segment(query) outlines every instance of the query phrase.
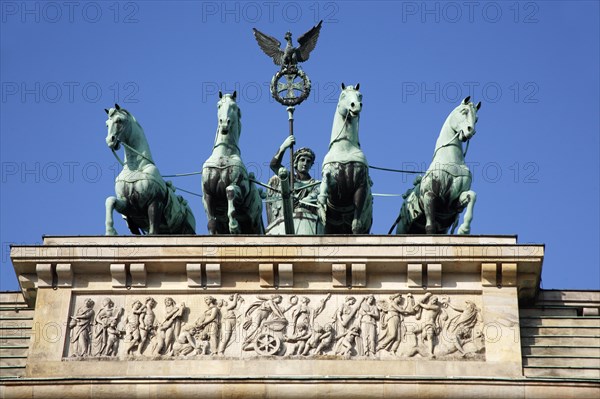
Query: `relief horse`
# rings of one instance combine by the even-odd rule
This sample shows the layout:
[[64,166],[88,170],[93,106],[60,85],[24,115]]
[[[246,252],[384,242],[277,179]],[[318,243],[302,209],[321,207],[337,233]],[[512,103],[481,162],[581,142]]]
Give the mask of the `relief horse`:
[[[138,235],[142,232],[149,234],[195,234],[195,220],[191,210],[185,199],[175,194],[175,189],[170,182],[165,182],[154,162],[143,129],[132,114],[115,103],[115,108],[105,109],[108,116],[106,123],[108,130],[106,141],[108,146],[122,165],[123,169],[116,178],[115,183],[116,196],[106,198],[106,235],[116,235],[113,218],[113,209],[122,214],[131,232]],[[116,153],[123,144],[125,154],[122,162]]]
[[264,229],[262,218],[262,200],[258,190],[251,179],[241,158],[241,152],[238,144],[241,132],[241,112],[236,102],[236,91],[232,94],[223,94],[219,91],[218,112],[218,125],[212,153],[203,165],[202,176],[203,202],[208,221],[208,230],[210,234],[264,234]]
[[478,120],[477,113],[482,103],[474,105],[467,96],[449,115],[444,123],[437,141],[431,164],[423,177],[415,180],[414,187],[408,190],[398,218],[395,223],[397,227],[396,234],[446,234],[451,226],[453,234],[461,212],[466,208],[462,223],[458,230],[458,234],[470,234],[473,210],[476,199],[476,193],[471,190],[472,176],[464,161],[466,153],[463,149],[463,143],[468,142],[476,132],[475,126]]
[[362,95],[359,91],[359,83],[355,86],[341,84],[342,91],[335,112],[328,153],[324,157],[322,173],[323,177],[318,198],[320,206],[320,215],[325,227],[325,234],[368,234],[372,224],[372,199],[371,188],[372,182],[369,177],[367,160],[360,146],[358,135],[360,114],[362,107]]

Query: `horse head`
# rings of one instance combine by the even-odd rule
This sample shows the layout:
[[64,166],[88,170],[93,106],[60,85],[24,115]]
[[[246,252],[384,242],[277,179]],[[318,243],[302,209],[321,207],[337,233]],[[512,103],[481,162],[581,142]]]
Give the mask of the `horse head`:
[[232,94],[223,94],[219,91],[219,97],[220,99],[217,104],[218,110],[218,129],[217,133],[226,136],[231,131],[237,134],[237,137],[233,137],[236,142],[239,137],[240,130],[241,111],[236,102],[237,93],[235,90]]
[[127,143],[132,130],[132,123],[134,120],[131,114],[126,110],[122,108],[116,103],[114,108],[104,109],[108,116],[106,123],[108,130],[106,141],[109,148],[113,150],[119,150],[121,142]]
[[464,142],[468,141],[476,132],[476,124],[478,120],[477,113],[481,106],[481,101],[475,105],[470,101],[470,96],[467,96],[461,103],[452,113],[450,119],[450,125],[454,132],[458,134],[459,139]]
[[360,84],[353,86],[352,85],[346,86],[343,82],[341,85],[342,92],[341,92],[337,107],[337,112],[341,114],[344,119],[349,119],[353,118],[358,117],[361,111],[362,107],[362,94],[359,92]]

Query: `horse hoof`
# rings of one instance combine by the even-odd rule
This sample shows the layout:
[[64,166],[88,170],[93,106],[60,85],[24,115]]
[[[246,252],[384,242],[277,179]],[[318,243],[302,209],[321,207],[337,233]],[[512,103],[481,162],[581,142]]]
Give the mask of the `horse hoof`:
[[229,224],[229,229],[231,234],[240,234],[241,232],[239,228],[239,223],[236,221],[231,221]]
[[317,212],[321,222],[324,225],[326,225],[326,208],[320,205],[317,211]]
[[470,227],[461,226],[458,231],[458,235],[466,235],[470,234]]
[[352,230],[353,234],[359,234],[363,233],[363,226],[361,222],[357,219],[354,219],[352,223]]
[[212,219],[208,221],[207,228],[209,234],[213,235],[217,234],[217,225],[216,220]]
[[107,228],[105,234],[105,235],[110,236],[115,236],[117,235],[117,231],[113,228]]
[[226,197],[228,201],[232,201],[235,200],[235,190],[233,187],[229,186],[226,189]]

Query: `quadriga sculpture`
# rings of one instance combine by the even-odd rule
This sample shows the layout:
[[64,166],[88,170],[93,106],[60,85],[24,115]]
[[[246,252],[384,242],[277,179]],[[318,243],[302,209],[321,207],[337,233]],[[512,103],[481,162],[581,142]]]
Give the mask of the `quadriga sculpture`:
[[[138,235],[142,232],[149,234],[195,234],[195,219],[186,200],[176,194],[171,182],[165,182],[153,160],[144,131],[133,115],[115,103],[115,108],[105,109],[108,116],[106,123],[108,130],[106,142],[117,158],[123,164],[123,169],[115,179],[115,189],[116,195],[106,198],[106,235],[116,235],[113,218],[113,209],[122,214],[131,232]],[[124,148],[124,158],[122,162],[116,152],[122,144]]]
[[471,190],[472,175],[464,161],[463,143],[468,142],[476,132],[475,126],[478,120],[477,113],[482,103],[474,105],[468,96],[450,113],[445,122],[438,137],[432,161],[424,176],[415,180],[415,185],[403,196],[405,200],[395,223],[390,230],[397,224],[396,234],[446,234],[451,226],[454,233],[461,212],[466,208],[463,222],[458,230],[458,234],[469,234],[472,220],[476,193]]
[[323,177],[318,198],[321,208],[320,214],[325,226],[325,234],[368,234],[372,224],[372,200],[371,187],[372,183],[368,172],[369,168],[366,157],[360,147],[358,135],[360,114],[362,107],[362,95],[359,91],[359,83],[355,86],[346,86],[342,83],[342,90],[335,113],[328,152],[324,158],[322,173]]
[[238,144],[241,132],[241,112],[236,102],[236,91],[232,94],[219,94],[220,99],[217,104],[218,108],[218,125],[212,153],[203,165],[202,176],[203,202],[208,221],[208,230],[210,234],[264,234],[264,229],[262,218],[262,201],[259,191],[251,180],[241,158],[241,152]]

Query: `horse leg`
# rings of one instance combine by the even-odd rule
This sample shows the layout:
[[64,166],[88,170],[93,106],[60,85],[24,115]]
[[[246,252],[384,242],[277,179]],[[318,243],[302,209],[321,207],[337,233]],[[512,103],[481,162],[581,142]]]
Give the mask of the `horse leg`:
[[206,189],[204,190],[204,194],[202,199],[204,207],[207,216],[208,222],[207,227],[209,235],[214,235],[218,233],[217,230],[217,224],[216,220],[215,213],[212,206],[212,199],[213,201],[212,195],[208,194]]
[[361,219],[364,208],[366,197],[367,191],[365,186],[363,185],[356,190],[354,194],[353,200],[354,204],[354,217],[352,223],[352,234],[360,234],[364,233],[364,224]]
[[437,229],[436,230],[435,211],[435,204],[436,198],[433,192],[429,191],[424,193],[423,198],[424,211],[426,219],[425,234],[435,234]]
[[149,229],[148,234],[151,235],[159,234],[159,230],[160,224],[162,217],[163,206],[160,198],[151,202],[148,207],[148,221]]
[[216,170],[212,168],[204,168],[202,176],[202,187],[203,195],[202,199],[204,208],[208,221],[207,228],[210,235],[219,234],[219,228],[217,220],[217,211],[216,207],[218,200],[218,187],[220,179],[220,173]]
[[329,194],[329,182],[331,175],[329,171],[324,171],[322,180],[319,189],[319,193],[317,198],[319,207],[318,208],[318,214],[321,221],[324,226],[326,225],[326,221],[327,201]]
[[119,213],[124,214],[126,207],[126,201],[118,198],[114,196],[111,196],[106,199],[105,204],[106,215],[105,218],[105,226],[106,228],[105,235],[117,235],[117,231],[114,229],[113,210],[117,210]]
[[476,193],[471,190],[462,192],[459,198],[460,203],[462,206],[466,205],[466,210],[463,218],[463,222],[459,228],[458,233],[459,235],[470,234],[470,227],[473,217],[473,210],[476,199]]
[[124,218],[129,229],[132,234],[137,235],[141,235],[141,232],[138,226],[131,220],[125,216],[124,217]]
[[233,184],[226,187],[226,193],[228,204],[228,211],[227,211],[229,223],[229,230],[231,234],[241,234],[239,224],[236,218],[237,214],[235,207],[235,201],[241,197],[241,191],[238,185]]

